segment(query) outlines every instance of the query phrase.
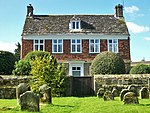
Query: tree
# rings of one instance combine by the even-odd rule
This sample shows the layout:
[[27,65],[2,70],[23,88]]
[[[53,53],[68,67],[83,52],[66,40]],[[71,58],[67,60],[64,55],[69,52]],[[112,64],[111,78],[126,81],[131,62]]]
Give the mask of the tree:
[[17,59],[13,53],[6,51],[0,51],[0,74],[5,75],[9,74],[8,75],[12,74],[12,70],[14,69],[15,61],[16,63]]
[[137,65],[132,67],[130,71],[130,74],[150,74],[150,66],[143,64],[137,64]]
[[36,55],[35,59],[30,61],[31,67],[31,75],[32,73],[31,86],[32,90],[37,92],[40,86],[44,84],[48,84],[52,89],[52,91],[55,96],[59,96],[63,93],[64,89],[65,72],[65,69],[63,64],[60,64],[56,62],[56,58],[50,55],[46,55],[43,57],[37,57]]
[[97,74],[124,74],[125,72],[125,66],[124,62],[122,58],[119,54],[111,52],[103,52],[99,54],[94,58],[94,59],[91,65],[91,73],[92,75]]
[[21,44],[18,42],[19,43],[15,44],[17,47],[18,48],[14,50],[16,58],[19,60],[20,60],[21,48]]

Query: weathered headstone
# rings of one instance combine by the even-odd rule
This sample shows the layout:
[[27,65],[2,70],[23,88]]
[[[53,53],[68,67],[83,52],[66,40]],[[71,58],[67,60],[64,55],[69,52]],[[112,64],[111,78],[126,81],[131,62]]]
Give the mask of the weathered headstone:
[[52,97],[51,90],[51,86],[50,88],[47,84],[43,84],[45,85],[40,86],[39,90],[40,96],[40,101],[44,103],[48,103],[48,104],[52,103]]
[[107,101],[114,100],[113,93],[112,95],[111,91],[107,91],[105,92],[103,97],[104,101]]
[[129,85],[128,88],[128,89],[130,92],[134,92],[137,97],[138,95],[137,87],[133,85]]
[[30,91],[30,86],[28,84],[24,83],[20,83],[16,88],[16,95],[17,101],[19,104],[19,99],[21,94],[25,93],[26,91]]
[[97,92],[97,97],[101,98],[101,96],[102,98],[105,92],[104,88],[100,88]]
[[130,91],[127,89],[122,89],[122,91],[120,93],[120,99],[122,102],[124,95],[128,92]]
[[144,87],[142,87],[140,91],[140,98],[143,99],[149,99],[149,92],[148,88]]
[[20,104],[22,112],[24,110],[35,112],[38,112],[39,110],[39,96],[36,96],[38,95],[30,91],[26,91],[26,92],[20,95]]
[[123,100],[124,104],[139,104],[138,98],[137,98],[136,94],[132,92],[129,92],[125,94]]
[[118,95],[118,90],[115,88],[113,88],[112,93],[114,97],[117,97]]

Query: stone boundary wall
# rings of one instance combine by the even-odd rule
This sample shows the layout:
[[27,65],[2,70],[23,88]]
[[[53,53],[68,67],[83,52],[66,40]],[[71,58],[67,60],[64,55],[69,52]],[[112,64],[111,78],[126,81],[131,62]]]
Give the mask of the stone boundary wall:
[[99,88],[104,88],[106,90],[110,90],[111,92],[113,88],[115,88],[120,91],[123,89],[127,88],[130,84],[131,86],[131,84],[136,86],[140,88],[139,89],[142,87],[149,87],[150,85],[150,74],[127,74],[123,75],[95,75],[94,78],[94,89],[95,93],[97,92]]
[[29,83],[29,77],[27,76],[21,77],[23,76],[19,76],[5,75],[0,75],[0,99],[11,99],[16,98],[16,86],[20,84],[21,83]]

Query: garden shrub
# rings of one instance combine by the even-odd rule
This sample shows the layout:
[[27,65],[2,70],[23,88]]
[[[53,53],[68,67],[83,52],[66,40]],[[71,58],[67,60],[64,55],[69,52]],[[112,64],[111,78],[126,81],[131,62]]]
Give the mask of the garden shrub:
[[60,64],[56,62],[56,58],[50,55],[46,55],[42,57],[35,57],[35,60],[31,60],[30,62],[31,66],[31,72],[32,76],[31,81],[31,87],[33,91],[38,92],[39,87],[43,85],[44,84],[48,84],[52,89],[52,91],[53,95],[57,96],[61,96],[61,95],[64,91],[64,86],[65,74],[66,76],[65,71],[65,69],[63,64]]
[[125,66],[124,62],[122,58],[119,54],[111,52],[103,52],[99,54],[94,58],[94,59],[91,65],[91,73],[92,75],[99,74],[124,74],[125,72]]
[[130,71],[130,74],[150,74],[150,66],[143,64],[137,64],[135,67],[134,65]]
[[15,63],[15,69],[13,71],[13,75],[29,75],[31,70],[31,67],[29,61],[25,60],[19,60],[19,61]]
[[14,69],[15,61],[16,63],[17,59],[13,53],[5,51],[0,51],[0,74],[4,75],[8,75],[12,74],[12,70]]

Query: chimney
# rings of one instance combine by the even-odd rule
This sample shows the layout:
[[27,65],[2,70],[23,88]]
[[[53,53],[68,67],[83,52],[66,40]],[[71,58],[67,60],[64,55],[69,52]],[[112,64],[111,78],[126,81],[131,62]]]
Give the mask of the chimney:
[[27,16],[33,16],[33,11],[34,9],[32,5],[30,3],[28,7],[27,5]]
[[120,4],[119,4],[115,6],[115,16],[121,18],[123,18],[123,6]]

